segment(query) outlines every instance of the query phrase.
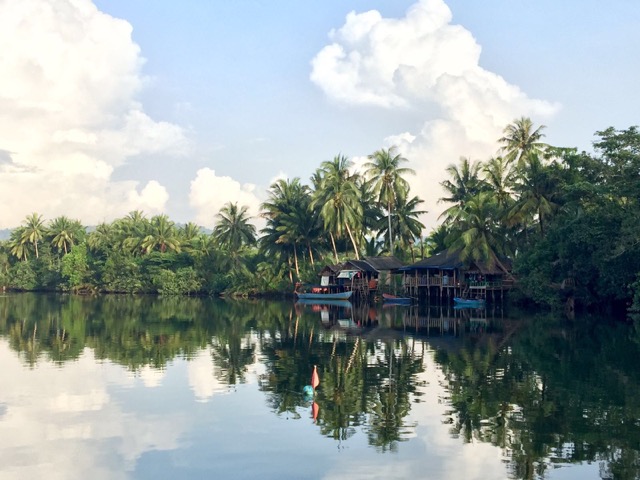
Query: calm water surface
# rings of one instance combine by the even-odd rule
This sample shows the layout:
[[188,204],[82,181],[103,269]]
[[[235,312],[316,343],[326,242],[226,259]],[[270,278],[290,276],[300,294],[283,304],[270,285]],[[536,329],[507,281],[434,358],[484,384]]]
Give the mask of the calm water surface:
[[[614,325],[585,318],[571,323],[550,317],[526,318],[500,310],[456,310],[452,308],[362,307],[295,305],[289,302],[236,302],[202,299],[113,296],[93,298],[18,294],[0,296],[0,479],[132,479],[197,478],[268,479],[475,479],[542,478],[555,479],[640,478],[640,336],[633,325]],[[313,365],[317,365],[321,383],[314,396],[304,396],[303,389],[310,381]]]

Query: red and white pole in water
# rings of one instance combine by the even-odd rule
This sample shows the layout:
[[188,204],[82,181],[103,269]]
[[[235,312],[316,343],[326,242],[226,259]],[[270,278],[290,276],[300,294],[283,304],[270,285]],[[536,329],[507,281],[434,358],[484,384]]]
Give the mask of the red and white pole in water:
[[315,391],[320,382],[319,377],[317,371],[317,366],[314,365],[313,371],[311,379],[311,385],[314,391]]

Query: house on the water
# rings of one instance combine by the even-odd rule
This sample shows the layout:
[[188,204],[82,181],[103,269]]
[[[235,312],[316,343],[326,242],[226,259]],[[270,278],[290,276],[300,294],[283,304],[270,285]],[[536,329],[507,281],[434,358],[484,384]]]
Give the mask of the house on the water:
[[400,269],[404,274],[403,283],[405,293],[413,297],[431,299],[450,299],[455,297],[492,299],[503,298],[505,292],[511,288],[514,280],[511,274],[511,262],[507,259],[495,257],[486,262],[466,262],[462,260],[460,250],[444,250],[414,264]]
[[391,279],[393,275],[402,275],[401,269],[404,265],[394,256],[374,256],[356,260],[348,260],[342,264],[325,266],[320,273],[320,285],[328,291],[339,291],[352,290],[357,297],[366,298],[377,293],[378,289],[391,285]]

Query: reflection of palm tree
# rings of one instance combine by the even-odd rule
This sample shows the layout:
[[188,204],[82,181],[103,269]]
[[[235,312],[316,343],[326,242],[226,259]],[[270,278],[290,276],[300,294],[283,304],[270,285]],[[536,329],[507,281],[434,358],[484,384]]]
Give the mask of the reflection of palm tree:
[[407,341],[403,340],[399,344],[390,342],[385,343],[385,353],[384,362],[380,356],[375,369],[380,379],[375,388],[368,392],[368,399],[369,427],[368,432],[369,442],[383,451],[396,451],[398,442],[407,440],[408,435],[415,425],[406,423],[405,418],[410,410],[410,394],[415,391],[415,375],[422,370],[422,358],[416,358],[414,350],[409,348]]
[[[362,343],[357,338],[348,356],[348,350],[344,350],[339,354],[334,354],[331,358],[329,365],[323,371],[322,377],[323,387],[318,400],[322,405],[322,414],[321,433],[338,441],[346,440],[355,433],[355,427],[362,425],[365,421],[364,412],[366,408],[363,395],[364,387],[363,367],[366,359],[366,351]],[[334,342],[334,347],[338,346]]]
[[250,314],[240,315],[234,315],[231,311],[224,319],[224,326],[216,332],[211,341],[213,363],[220,368],[219,378],[229,385],[234,385],[238,383],[244,383],[247,366],[253,363],[255,359],[255,346],[250,342],[248,323],[252,321],[254,317]]

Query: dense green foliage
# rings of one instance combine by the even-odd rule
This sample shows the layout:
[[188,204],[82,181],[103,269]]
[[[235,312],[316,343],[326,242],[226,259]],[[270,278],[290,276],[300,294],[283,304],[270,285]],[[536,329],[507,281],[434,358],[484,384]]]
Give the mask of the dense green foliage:
[[427,238],[419,219],[421,199],[411,194],[406,176],[412,173],[394,147],[373,152],[362,173],[354,172],[352,161],[341,155],[322,163],[306,184],[298,178],[278,180],[270,186],[261,214],[267,224],[257,233],[245,206],[229,203],[218,212],[211,212],[217,223],[210,235],[194,224],[178,226],[163,214],[148,219],[139,210],[88,232],[79,222],[62,216],[47,222],[37,212],[27,216],[8,241],[0,243],[0,284],[20,290],[55,290],[179,294],[243,293],[248,294],[290,291],[294,281],[314,281],[321,266],[364,255],[394,254],[407,263],[444,248],[461,249],[463,260],[499,264],[511,259],[521,297],[542,305],[569,305],[623,307],[640,302],[640,134],[635,126],[622,131],[610,128],[597,133],[593,154],[542,144],[544,126],[535,127],[529,118],[519,118],[505,128],[496,157],[483,161],[462,158],[459,164],[445,167],[449,178],[441,183],[444,190],[442,222]]

